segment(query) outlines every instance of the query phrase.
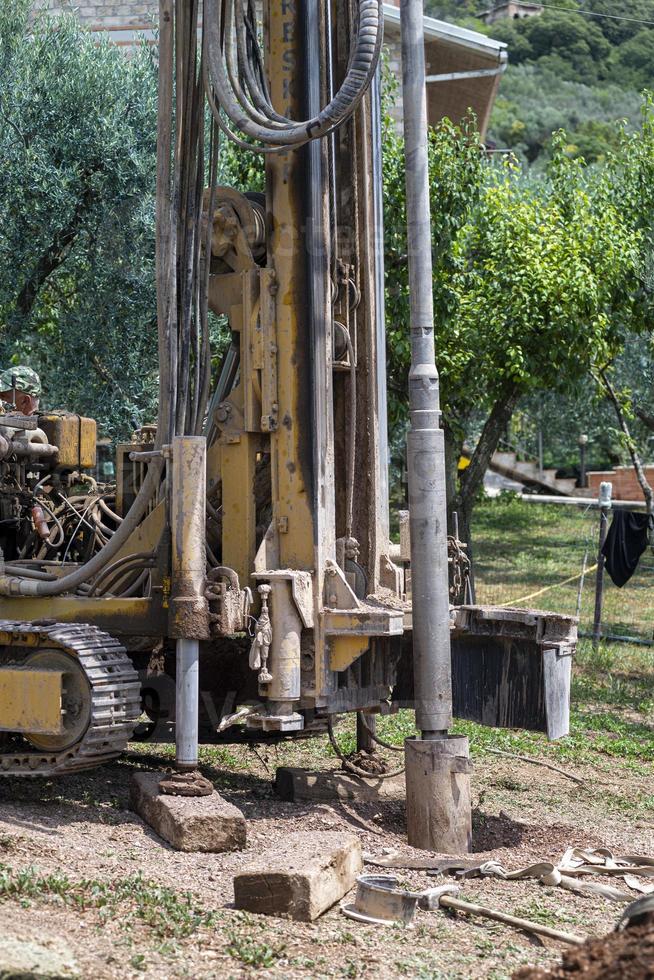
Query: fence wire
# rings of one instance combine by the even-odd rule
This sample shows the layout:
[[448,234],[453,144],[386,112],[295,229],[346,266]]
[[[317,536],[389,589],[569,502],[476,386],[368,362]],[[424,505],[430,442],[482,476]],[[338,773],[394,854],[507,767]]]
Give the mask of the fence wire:
[[[498,499],[481,504],[473,526],[473,552],[475,560],[476,601],[481,604],[531,607],[579,617],[579,627],[581,635],[593,633],[600,519],[599,511],[558,505],[533,504],[518,500],[503,501]],[[601,637],[643,643],[654,643],[654,555],[648,546],[641,558],[636,572],[622,588],[616,588],[605,568],[601,625]]]

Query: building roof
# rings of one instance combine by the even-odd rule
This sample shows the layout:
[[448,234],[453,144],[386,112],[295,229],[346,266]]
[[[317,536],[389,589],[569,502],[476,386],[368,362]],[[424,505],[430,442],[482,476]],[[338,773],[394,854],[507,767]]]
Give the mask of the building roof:
[[[426,42],[433,39],[455,47],[478,53],[498,62],[506,59],[506,44],[495,40],[481,33],[433,18],[424,16],[424,30]],[[385,25],[396,25],[399,31],[400,21],[400,8],[392,3],[383,3]]]
[[[428,122],[435,127],[445,116],[458,124],[471,109],[475,114],[480,135],[484,139],[501,77],[508,60],[506,45],[483,34],[429,17],[424,17],[424,24]],[[395,41],[400,29],[400,8],[392,3],[384,3],[384,14],[387,39]],[[399,60],[391,65],[399,76],[400,69]],[[395,115],[400,116],[401,110],[398,106]]]

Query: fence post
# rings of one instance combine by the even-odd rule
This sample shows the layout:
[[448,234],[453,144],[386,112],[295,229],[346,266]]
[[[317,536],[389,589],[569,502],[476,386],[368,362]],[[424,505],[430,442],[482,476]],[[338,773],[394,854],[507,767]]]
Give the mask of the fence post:
[[595,596],[595,604],[592,639],[593,648],[597,649],[601,635],[604,575],[604,566],[605,562],[602,550],[606,539],[608,528],[608,516],[611,510],[612,483],[603,481],[600,485],[598,502],[600,506],[600,515],[599,536]]

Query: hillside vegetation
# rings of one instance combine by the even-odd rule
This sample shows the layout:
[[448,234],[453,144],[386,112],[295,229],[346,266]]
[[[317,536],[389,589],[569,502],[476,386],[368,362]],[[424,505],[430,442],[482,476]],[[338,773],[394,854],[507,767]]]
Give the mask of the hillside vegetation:
[[509,68],[501,84],[488,135],[500,148],[510,148],[529,163],[543,163],[548,154],[548,144],[553,129],[564,128],[568,136],[570,155],[583,157],[589,162],[603,159],[607,149],[617,144],[619,127],[625,123],[630,129],[638,122],[641,92],[654,86],[654,5],[648,0],[627,0],[618,6],[608,0],[587,0],[583,4],[562,0],[552,6],[569,9],[546,8],[541,15],[519,20],[501,20],[488,27],[478,18],[484,7],[473,0],[437,0],[426,5],[431,15],[476,29],[508,44]]

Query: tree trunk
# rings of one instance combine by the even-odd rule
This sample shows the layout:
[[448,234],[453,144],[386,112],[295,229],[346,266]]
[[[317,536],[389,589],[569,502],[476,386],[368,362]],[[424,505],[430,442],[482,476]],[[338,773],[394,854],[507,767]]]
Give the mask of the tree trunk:
[[504,391],[496,401],[485,424],[469,465],[462,473],[451,510],[458,513],[459,537],[467,546],[467,553],[471,563],[470,581],[473,602],[475,599],[474,574],[474,561],[471,528],[473,508],[483,484],[484,476],[504,430],[513,413],[521,393],[516,385],[514,385]]
[[30,317],[41,290],[48,279],[65,261],[79,233],[83,215],[93,206],[94,198],[87,180],[93,175],[83,174],[87,181],[87,185],[71,217],[69,224],[54,236],[50,244],[39,257],[17,296],[14,304],[16,315],[12,319],[16,320],[19,328],[24,326]]

